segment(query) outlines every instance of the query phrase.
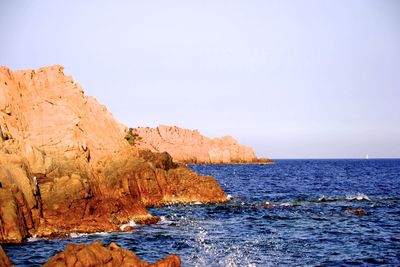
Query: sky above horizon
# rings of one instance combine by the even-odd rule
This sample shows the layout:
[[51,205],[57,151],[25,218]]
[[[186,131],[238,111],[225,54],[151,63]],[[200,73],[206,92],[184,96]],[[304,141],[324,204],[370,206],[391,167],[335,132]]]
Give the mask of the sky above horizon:
[[57,64],[64,65],[66,74],[82,85],[87,95],[94,96],[112,112],[115,118],[129,127],[167,125],[176,125],[184,128],[195,129],[210,137],[233,135],[239,142],[253,147],[257,155],[275,158],[363,158],[367,153],[371,157],[400,157],[400,1],[393,0],[291,1],[106,1],[17,1],[0,2],[0,64],[13,69],[28,69]]

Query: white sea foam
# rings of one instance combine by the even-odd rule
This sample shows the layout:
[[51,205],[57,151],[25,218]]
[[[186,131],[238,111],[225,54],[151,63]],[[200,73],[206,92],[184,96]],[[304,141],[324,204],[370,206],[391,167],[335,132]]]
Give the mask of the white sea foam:
[[104,236],[109,234],[112,232],[96,232],[92,234],[95,235],[99,235]]
[[160,216],[160,219],[159,224],[169,224],[172,222],[165,217],[167,216]]
[[135,227],[136,225],[136,223],[132,220],[129,221],[129,222],[125,224],[122,224],[118,227],[123,231],[128,227]]
[[72,238],[76,238],[89,236],[88,235],[88,233],[71,233],[68,235]]
[[[71,232],[73,233],[69,233],[67,236],[71,238],[76,238],[85,237],[93,235],[100,235],[102,236],[110,234],[110,232],[103,232],[85,233],[81,233]],[[34,242],[42,240],[46,240],[49,238],[43,237],[37,237],[36,235],[32,235],[34,236],[28,238],[27,241],[28,242]]]
[[209,241],[212,241],[214,237],[204,228],[201,227],[196,229],[197,233],[193,239],[187,240],[188,245],[195,247],[198,251],[195,256],[191,256],[189,259],[193,266],[226,266],[230,267],[243,266],[247,266],[251,267],[256,266],[248,257],[248,253],[255,254],[259,254],[260,252],[256,245],[257,239],[250,242],[246,242],[238,244],[230,244],[223,242],[222,247],[217,245]]
[[358,201],[370,201],[370,199],[367,195],[360,193],[355,194],[357,195],[348,195],[346,196],[346,200],[351,201],[357,200]]
[[43,238],[39,238],[35,235],[33,235],[33,236],[28,238],[27,241],[28,242],[33,242],[38,241],[42,239],[45,239]]
[[283,202],[285,203],[281,203],[280,206],[285,207],[290,207],[293,205],[291,203]]

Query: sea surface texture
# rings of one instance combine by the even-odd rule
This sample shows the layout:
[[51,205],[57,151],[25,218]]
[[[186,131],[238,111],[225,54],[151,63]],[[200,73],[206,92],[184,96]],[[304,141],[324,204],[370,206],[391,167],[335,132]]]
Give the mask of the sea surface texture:
[[[184,266],[301,266],[305,265],[316,266],[376,265],[400,266],[400,160],[279,160],[271,165],[191,165],[192,169],[202,174],[213,175],[232,198],[228,204],[208,205],[198,203],[149,209],[152,213],[161,217],[161,221],[154,225],[135,226],[137,230],[127,233],[102,233],[86,235],[73,235],[66,239],[42,240],[31,239],[27,244],[5,246],[6,251],[16,266],[39,266],[69,243],[89,243],[95,241],[101,241],[107,244],[113,241],[122,247],[133,251],[145,260],[150,261],[158,260],[168,254],[175,253],[181,256]],[[348,210],[363,209],[367,214],[357,215]],[[272,206],[264,205],[268,201]]]

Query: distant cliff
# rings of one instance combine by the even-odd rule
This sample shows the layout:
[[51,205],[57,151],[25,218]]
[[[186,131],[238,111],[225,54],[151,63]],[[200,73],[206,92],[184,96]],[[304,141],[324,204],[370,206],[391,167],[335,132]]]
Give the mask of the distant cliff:
[[239,144],[233,137],[227,136],[219,138],[209,138],[204,136],[197,130],[190,130],[181,128],[174,126],[166,126],[162,125],[155,128],[142,127],[130,129],[132,140],[137,148],[148,149],[154,152],[167,152],[172,156],[175,161],[186,163],[210,164],[231,163],[268,163],[272,161],[266,159],[258,159],[252,149],[247,146]]

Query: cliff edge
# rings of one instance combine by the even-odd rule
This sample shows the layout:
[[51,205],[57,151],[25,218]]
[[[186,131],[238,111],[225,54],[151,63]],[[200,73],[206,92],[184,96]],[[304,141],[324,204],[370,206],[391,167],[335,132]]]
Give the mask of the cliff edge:
[[252,163],[270,163],[270,159],[258,159],[255,154],[252,148],[248,146],[239,144],[233,137],[229,136],[218,138],[209,138],[204,136],[197,130],[190,130],[181,128],[174,126],[169,126],[161,125],[155,128],[144,127],[134,128],[130,128],[132,135],[135,139],[134,142],[136,147],[143,149],[148,149],[154,152],[168,152],[173,158],[176,161],[184,163],[207,164]]

